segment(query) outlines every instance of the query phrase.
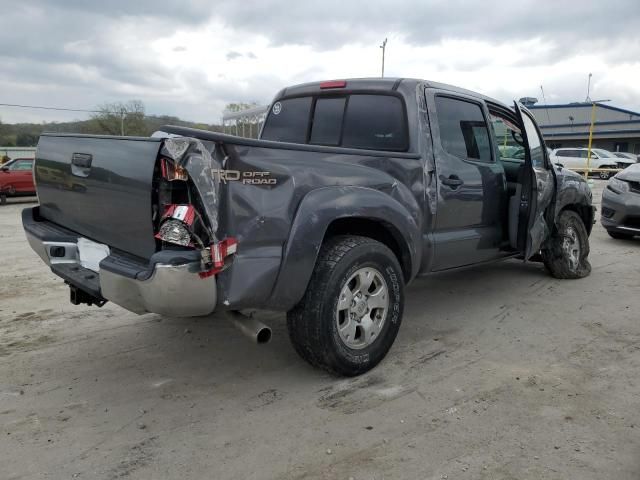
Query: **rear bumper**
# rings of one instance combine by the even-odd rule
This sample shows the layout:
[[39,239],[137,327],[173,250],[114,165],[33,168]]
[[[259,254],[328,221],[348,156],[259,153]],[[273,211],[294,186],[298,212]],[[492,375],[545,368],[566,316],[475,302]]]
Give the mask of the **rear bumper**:
[[602,197],[601,223],[605,229],[633,235],[640,235],[640,194],[631,192],[619,194],[612,192],[605,187]]
[[[197,251],[162,251],[155,254],[147,261],[114,251],[100,263],[99,274],[81,266],[77,244],[79,235],[38,217],[38,207],[23,210],[22,219],[26,236],[30,245],[54,273],[70,284],[99,299],[108,300],[138,314],[151,312],[169,316],[187,317],[208,315],[215,310],[217,299],[216,277],[199,278],[200,258]],[[60,256],[62,250],[56,247],[64,247],[64,255]]]

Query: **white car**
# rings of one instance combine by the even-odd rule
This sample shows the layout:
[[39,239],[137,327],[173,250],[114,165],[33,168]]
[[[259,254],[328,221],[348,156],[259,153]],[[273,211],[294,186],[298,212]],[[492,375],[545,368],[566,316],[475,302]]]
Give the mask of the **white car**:
[[[551,156],[552,163],[570,169],[579,170],[583,170],[588,167],[587,162],[588,152],[588,148],[559,148],[553,150]],[[599,149],[592,149],[591,154],[591,160],[589,168],[604,169],[618,169],[619,165],[617,160],[622,160],[617,158],[608,156],[609,152]],[[608,179],[614,172],[602,171],[597,174],[602,179]]]
[[619,168],[623,169],[631,165],[636,163],[636,161],[625,157],[621,158],[615,155],[614,153],[603,149],[595,148],[591,150],[593,155],[593,151],[598,154],[602,158],[608,158],[617,162]]
[[629,159],[636,163],[640,163],[640,156],[632,153],[626,152],[612,152],[617,158],[628,159]]

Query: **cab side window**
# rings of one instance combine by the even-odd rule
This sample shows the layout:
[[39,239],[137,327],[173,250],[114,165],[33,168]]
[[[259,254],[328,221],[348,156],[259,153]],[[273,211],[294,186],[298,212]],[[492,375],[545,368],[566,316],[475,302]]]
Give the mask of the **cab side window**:
[[477,104],[462,100],[438,95],[435,100],[442,147],[446,152],[459,158],[483,162],[491,162],[492,158],[488,127],[480,106]]

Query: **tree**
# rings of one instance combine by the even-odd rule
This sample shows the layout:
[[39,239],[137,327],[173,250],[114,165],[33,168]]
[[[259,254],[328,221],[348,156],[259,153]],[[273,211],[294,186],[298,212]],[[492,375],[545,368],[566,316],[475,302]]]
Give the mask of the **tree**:
[[38,135],[26,132],[21,132],[16,135],[15,145],[19,147],[33,147],[37,145],[38,141]]
[[98,107],[99,113],[92,115],[91,120],[87,126],[88,131],[86,133],[135,136],[145,136],[150,134],[145,123],[145,108],[143,102],[139,100],[131,100],[125,103],[121,102],[107,103]]

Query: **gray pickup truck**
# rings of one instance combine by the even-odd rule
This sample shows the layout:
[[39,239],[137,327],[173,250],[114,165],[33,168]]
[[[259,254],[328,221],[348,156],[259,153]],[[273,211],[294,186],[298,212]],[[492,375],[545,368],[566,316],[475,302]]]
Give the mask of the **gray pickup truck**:
[[70,286],[71,302],[102,306],[108,300],[140,315],[149,312],[178,317],[203,316],[222,311],[261,342],[271,333],[246,311],[258,309],[287,312],[288,333],[297,352],[313,365],[341,375],[357,375],[374,367],[389,351],[402,321],[405,286],[417,276],[510,258],[541,261],[556,278],[579,278],[590,274],[588,238],[594,219],[590,188],[580,176],[552,165],[534,117],[520,104],[509,107],[493,99],[452,86],[421,80],[384,78],[310,83],[282,89],[273,101],[258,140],[168,125],[151,138],[116,137],[50,133],[40,137],[34,170],[40,206],[23,211],[23,224],[30,246]]

